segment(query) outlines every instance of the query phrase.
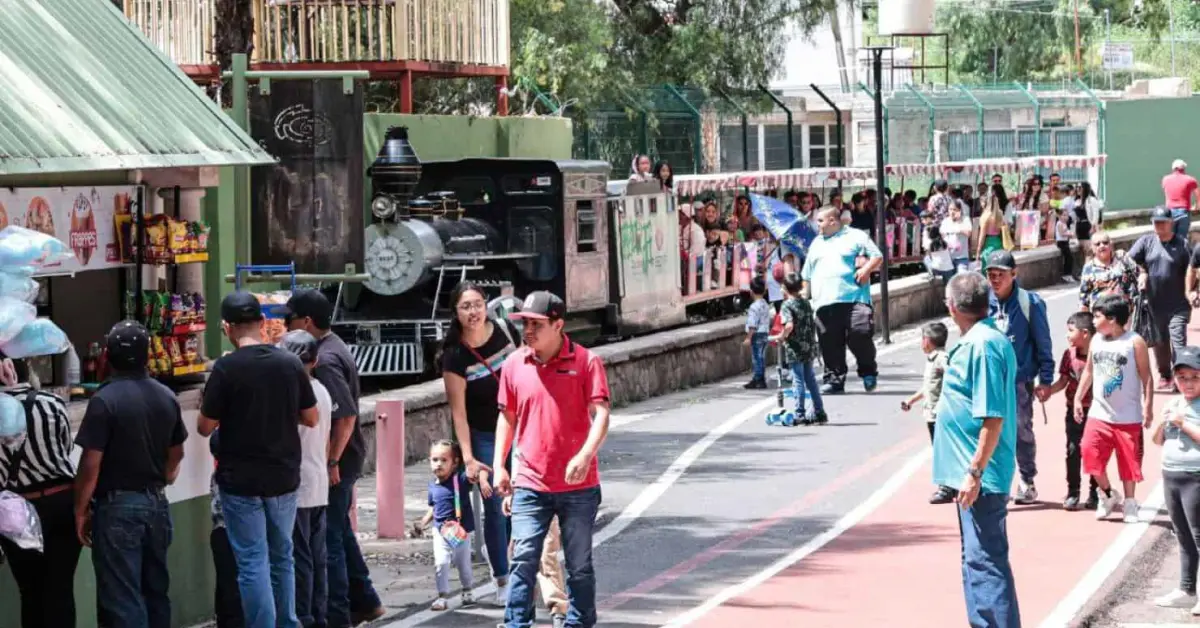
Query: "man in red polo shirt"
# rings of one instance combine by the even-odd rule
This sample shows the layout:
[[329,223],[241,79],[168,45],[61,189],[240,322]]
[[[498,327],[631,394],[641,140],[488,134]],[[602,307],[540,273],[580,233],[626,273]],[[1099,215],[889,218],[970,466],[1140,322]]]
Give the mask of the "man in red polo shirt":
[[[596,624],[595,577],[592,562],[593,531],[601,496],[596,456],[607,435],[609,420],[609,390],[602,360],[568,338],[563,332],[565,309],[563,301],[548,291],[530,293],[520,310],[509,317],[524,320],[524,346],[511,355],[501,373],[498,401],[502,416],[497,425],[494,460],[495,486],[503,494],[512,494],[512,529],[513,549],[504,627],[509,628],[530,628],[534,621],[534,589],[544,540],[553,517],[558,517],[565,556],[570,607],[563,626],[589,628]],[[515,455],[516,477],[510,480],[504,464],[511,446]]]
[[1175,159],[1172,165],[1172,172],[1162,178],[1162,186],[1165,197],[1165,207],[1171,210],[1175,234],[1187,240],[1190,227],[1190,217],[1189,212],[1197,208],[1196,196],[1198,187],[1197,180],[1185,172],[1187,165],[1182,159]]

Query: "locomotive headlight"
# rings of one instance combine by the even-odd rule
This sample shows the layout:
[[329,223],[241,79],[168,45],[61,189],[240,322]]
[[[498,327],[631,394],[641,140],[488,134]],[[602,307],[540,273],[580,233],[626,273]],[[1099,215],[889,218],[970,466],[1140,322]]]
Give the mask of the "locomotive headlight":
[[371,208],[372,214],[381,220],[386,220],[395,214],[397,208],[397,204],[394,200],[387,196],[382,195],[375,198],[372,203]]

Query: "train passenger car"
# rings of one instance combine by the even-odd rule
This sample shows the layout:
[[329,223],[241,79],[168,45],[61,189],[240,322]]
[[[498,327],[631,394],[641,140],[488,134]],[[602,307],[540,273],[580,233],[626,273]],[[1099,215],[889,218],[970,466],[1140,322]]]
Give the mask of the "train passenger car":
[[673,197],[656,182],[613,181],[608,183],[608,214],[612,227],[611,248],[614,253],[609,260],[610,293],[614,302],[611,333],[620,336],[634,335],[681,324],[687,321],[686,307],[681,294],[681,256],[679,244],[679,223]]

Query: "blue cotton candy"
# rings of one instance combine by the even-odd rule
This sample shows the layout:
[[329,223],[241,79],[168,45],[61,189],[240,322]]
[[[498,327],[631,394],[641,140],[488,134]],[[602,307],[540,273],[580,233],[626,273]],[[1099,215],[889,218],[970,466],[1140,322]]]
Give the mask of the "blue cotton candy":
[[24,327],[32,322],[37,318],[35,305],[7,296],[0,296],[0,345],[8,342],[18,335]]
[[52,236],[11,224],[0,232],[0,268],[9,268],[21,266],[32,266],[37,267],[62,261],[75,255],[65,243]]
[[0,440],[14,439],[25,433],[27,424],[22,404],[10,395],[0,393]]
[[[0,271],[0,296],[5,296],[31,303],[37,298],[40,288],[38,282],[29,275],[21,272]],[[25,267],[17,270],[22,271],[27,268],[32,273],[32,267]]]
[[16,359],[48,355],[55,355],[63,352],[70,348],[70,342],[66,335],[58,326],[48,319],[40,318],[26,324],[14,338],[0,345],[0,349],[7,357]]

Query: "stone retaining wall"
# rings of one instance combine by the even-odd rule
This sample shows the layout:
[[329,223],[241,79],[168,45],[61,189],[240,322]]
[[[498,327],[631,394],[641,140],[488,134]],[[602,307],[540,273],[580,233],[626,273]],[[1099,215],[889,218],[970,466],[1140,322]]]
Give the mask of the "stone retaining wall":
[[[676,329],[596,348],[593,352],[602,357],[606,364],[614,406],[620,406],[685,388],[721,380],[750,370],[749,351],[741,345],[744,335],[743,319],[739,317]],[[366,472],[373,472],[375,465],[375,405],[379,400],[402,399],[405,403],[406,464],[426,457],[430,442],[451,436],[450,415],[440,378],[426,383],[365,397],[361,403],[361,421],[368,448]],[[921,275],[890,281],[890,324],[893,329],[945,314],[943,290],[940,281]],[[1029,289],[1061,282],[1061,257],[1056,247],[1048,246],[1016,253],[1022,285]],[[1127,248],[1138,235],[1150,231],[1147,226],[1113,231],[1114,242],[1121,248]],[[881,292],[877,285],[872,288],[878,326]]]

